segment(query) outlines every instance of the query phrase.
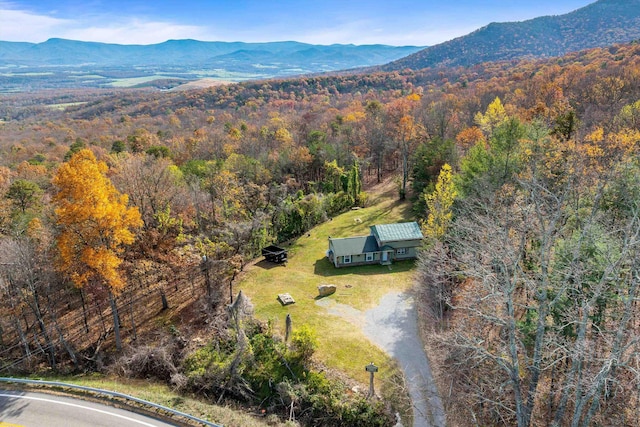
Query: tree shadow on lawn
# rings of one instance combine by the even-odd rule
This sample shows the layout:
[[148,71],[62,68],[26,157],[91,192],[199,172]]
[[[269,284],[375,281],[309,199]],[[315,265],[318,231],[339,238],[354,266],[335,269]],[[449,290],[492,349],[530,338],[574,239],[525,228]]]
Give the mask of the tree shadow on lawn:
[[268,261],[264,259],[254,264],[257,266],[263,269],[268,270],[278,267],[286,267],[286,263],[275,263]]
[[[354,235],[352,230],[355,228],[366,228],[368,230],[368,226],[390,223],[411,221],[412,214],[411,209],[411,205],[405,201],[398,200],[383,209],[376,209],[368,210],[368,208],[348,213],[354,217],[352,222],[347,222],[341,225],[333,224],[329,226],[331,230],[329,234],[338,237],[349,237]],[[394,216],[400,217],[398,221],[390,220],[389,217],[395,209],[399,209]],[[367,230],[356,234],[359,235],[369,234]]]
[[414,260],[407,260],[397,261],[393,264],[388,266],[377,264],[336,268],[325,256],[314,263],[314,274],[322,277],[338,276],[350,274],[363,275],[371,275],[392,274],[396,272],[401,272],[409,270],[414,267]]
[[410,203],[408,199],[403,200],[399,199],[395,199],[392,203],[385,207],[381,209],[379,209],[375,215],[372,215],[372,218],[376,218],[385,216],[389,215],[393,210],[397,211],[396,215],[402,218],[406,221],[410,221],[410,218],[414,217],[412,210],[412,203]]

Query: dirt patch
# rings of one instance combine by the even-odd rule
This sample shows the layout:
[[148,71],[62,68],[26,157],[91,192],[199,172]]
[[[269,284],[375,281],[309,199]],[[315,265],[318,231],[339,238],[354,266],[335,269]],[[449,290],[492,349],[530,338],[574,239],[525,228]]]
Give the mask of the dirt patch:
[[316,301],[316,305],[325,308],[328,314],[340,317],[341,318],[362,329],[365,325],[366,321],[365,313],[346,304],[338,303],[332,299],[328,298],[324,298]]
[[230,81],[220,80],[212,78],[203,78],[198,80],[192,81],[176,87],[171,90],[176,91],[180,91],[196,89],[201,89],[211,87],[233,84],[234,83]]

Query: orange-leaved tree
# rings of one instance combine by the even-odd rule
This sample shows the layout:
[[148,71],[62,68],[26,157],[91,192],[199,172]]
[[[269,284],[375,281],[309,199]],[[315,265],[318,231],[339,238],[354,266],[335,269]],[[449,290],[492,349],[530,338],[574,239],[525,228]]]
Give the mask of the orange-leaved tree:
[[72,156],[68,162],[60,166],[53,180],[53,184],[59,189],[54,197],[56,220],[59,227],[57,246],[59,253],[58,269],[69,278],[79,288],[94,284],[104,287],[108,293],[112,310],[116,343],[117,349],[121,349],[117,308],[115,297],[124,286],[125,282],[119,271],[124,246],[133,243],[135,236],[132,229],[142,226],[141,216],[137,208],[128,206],[128,196],[118,192],[106,175],[108,167],[104,162],[99,162],[90,150],[83,149]]

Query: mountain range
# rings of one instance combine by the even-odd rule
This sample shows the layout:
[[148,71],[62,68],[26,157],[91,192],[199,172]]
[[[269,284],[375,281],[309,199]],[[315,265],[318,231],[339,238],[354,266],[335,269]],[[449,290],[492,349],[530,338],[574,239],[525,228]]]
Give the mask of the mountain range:
[[149,45],[126,45],[89,42],[53,38],[41,43],[10,42],[0,41],[0,66],[6,67],[11,66],[27,67],[42,66],[69,66],[92,65],[98,67],[129,66],[147,66],[214,67],[219,66],[246,69],[252,65],[276,67],[285,64],[291,68],[295,67],[302,68],[306,71],[315,72],[382,64],[418,51],[422,47],[408,46],[398,47],[383,45],[315,45],[291,41],[259,43],[227,42],[209,42],[193,40],[170,40],[162,43]]
[[233,82],[318,73],[362,68],[362,72],[443,67],[470,66],[485,62],[527,58],[560,56],[569,52],[640,40],[640,0],[599,0],[594,3],[564,15],[544,16],[521,22],[492,23],[469,34],[431,47],[374,45],[314,45],[292,41],[264,43],[208,42],[193,40],[173,40],[151,45],[125,45],[57,39],[51,39],[41,43],[11,42],[0,41],[0,92],[27,91],[65,87],[111,87],[153,86],[166,89],[199,79]]
[[384,64],[423,49],[415,46],[398,47],[383,45],[314,45],[290,41],[263,43],[221,42],[209,42],[193,40],[170,40],[162,43],[149,45],[124,45],[70,40],[54,38],[41,43],[10,42],[0,41],[0,92],[19,92],[61,88],[131,87],[152,86],[162,89],[169,89],[191,81],[200,80],[208,82],[233,82],[318,73]]
[[520,22],[492,23],[469,34],[425,49],[380,67],[385,71],[401,70],[406,68],[419,69],[430,67],[455,66],[469,66],[485,62],[532,57],[551,57],[564,55],[569,52],[598,47],[605,47],[617,43],[627,43],[640,38],[640,0],[601,0],[564,15],[546,16]]

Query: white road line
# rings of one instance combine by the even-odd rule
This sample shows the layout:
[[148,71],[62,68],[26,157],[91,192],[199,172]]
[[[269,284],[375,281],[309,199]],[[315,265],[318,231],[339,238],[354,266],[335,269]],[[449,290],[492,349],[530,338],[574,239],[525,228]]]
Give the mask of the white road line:
[[98,409],[71,403],[58,401],[50,399],[41,398],[29,396],[25,396],[13,394],[4,394],[0,393],[0,397],[5,397],[25,399],[47,402],[68,406],[73,407],[84,409],[100,413],[119,418],[127,420],[142,425],[150,427],[157,427],[156,425],[147,423],[139,420],[121,415]]

